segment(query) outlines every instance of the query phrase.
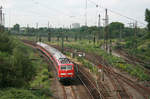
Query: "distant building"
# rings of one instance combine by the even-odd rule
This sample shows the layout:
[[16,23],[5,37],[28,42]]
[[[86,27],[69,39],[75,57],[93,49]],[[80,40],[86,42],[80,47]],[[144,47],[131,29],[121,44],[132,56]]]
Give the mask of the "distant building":
[[72,28],[80,28],[80,23],[73,23],[72,26]]

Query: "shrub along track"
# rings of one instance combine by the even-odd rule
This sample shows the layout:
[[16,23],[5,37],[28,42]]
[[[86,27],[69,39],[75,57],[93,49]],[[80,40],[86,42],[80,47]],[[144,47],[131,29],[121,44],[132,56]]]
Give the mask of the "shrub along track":
[[[62,99],[81,99],[85,98],[90,99],[104,99],[98,91],[95,85],[95,83],[94,85],[91,79],[90,81],[89,75],[88,77],[86,73],[85,75],[85,72],[79,70],[78,80],[77,78],[76,81],[73,81],[74,84],[70,83],[72,84],[70,85],[71,84],[67,85],[66,86],[66,82],[65,84],[60,83],[62,84],[58,84],[61,86],[63,93],[63,97],[61,96]],[[84,95],[84,97],[79,98],[81,97],[77,96],[78,92],[80,94],[81,91],[79,90],[75,91],[74,86],[75,84],[75,87],[77,87],[76,85],[80,85],[78,84],[82,84],[86,87],[87,91],[86,95]],[[37,44],[36,46],[36,43],[30,41],[24,40],[23,41],[25,44],[34,48],[36,48]],[[52,63],[48,58],[47,56],[43,54],[43,55],[46,59],[47,62],[51,65],[52,65]],[[53,75],[54,73],[56,78],[56,72],[54,66],[52,66],[54,71],[52,72],[54,72]],[[80,83],[79,81],[80,79]]]
[[[93,62],[98,66],[100,64],[104,64],[103,66],[105,74],[110,74],[108,75],[111,80],[112,78],[113,77],[116,81],[117,79],[117,82],[121,84],[119,84],[120,86],[118,87],[122,87],[122,91],[126,93],[127,94],[128,94],[125,89],[126,88],[123,88],[121,81],[125,82],[126,83],[133,88],[146,99],[148,99],[149,96],[150,98],[150,89],[147,88],[135,82],[120,74],[116,72],[112,69],[112,66],[102,59],[103,58],[97,55],[93,54],[92,53],[93,58],[89,58],[91,57],[91,54],[87,55],[86,54],[86,59],[91,61]],[[132,98],[130,97],[132,96],[128,95],[129,97],[127,98]],[[120,94],[122,97],[121,93]],[[95,59],[94,57],[95,55]]]
[[[111,99],[112,97],[109,93],[107,87],[100,82],[99,81],[98,86],[100,87],[100,91],[99,88],[98,89],[97,85],[94,78],[93,78],[89,72],[84,69],[85,66],[82,65],[78,63],[73,63],[77,65],[78,65],[79,70],[78,75],[78,79],[80,79],[80,80],[83,84],[88,90],[88,91],[93,98],[96,99],[109,99],[110,98]],[[65,51],[68,52],[75,52],[71,49],[65,48]],[[53,47],[59,50],[60,50],[62,49],[58,46],[52,45]]]
[[139,65],[145,72],[146,73],[150,75],[150,67],[146,67],[150,65],[150,63],[142,61],[142,60],[132,55],[131,55],[124,50],[122,49],[119,50],[118,48],[116,51],[115,49],[115,52],[121,55],[122,56],[124,56],[122,58],[127,62],[132,64],[135,65]]
[[[136,82],[135,82],[124,76],[116,72],[110,67],[113,67],[109,65],[111,64],[109,64],[104,60],[103,59],[101,56],[91,53],[86,53],[85,59],[86,59],[90,61],[96,65],[99,66],[97,65],[103,64],[104,71],[107,76],[109,77],[112,82],[112,83],[118,94],[118,98],[121,99],[130,99],[134,96],[128,94],[127,90],[126,89],[122,84],[122,82],[127,84],[129,86],[136,90],[144,99],[149,99],[150,97],[150,89],[148,89],[148,88],[141,85]],[[65,51],[74,52],[74,50],[69,48],[65,48]],[[55,48],[60,49],[60,47],[58,46],[54,46]]]
[[92,99],[104,99],[105,98],[98,89],[96,85],[96,83],[92,76],[86,71],[84,70],[83,66],[82,66],[78,64],[79,72],[78,71],[79,75],[78,73],[78,79],[82,80],[81,81],[87,89],[92,97],[94,98]]

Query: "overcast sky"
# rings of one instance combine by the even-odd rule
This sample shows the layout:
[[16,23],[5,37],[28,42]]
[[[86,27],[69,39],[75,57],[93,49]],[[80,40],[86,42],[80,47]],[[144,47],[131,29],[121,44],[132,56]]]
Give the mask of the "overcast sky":
[[[43,27],[48,25],[48,20],[52,26],[55,27],[63,27],[63,25],[66,27],[70,25],[72,23],[79,23],[82,25],[86,24],[85,23],[85,1],[87,0],[0,0],[0,6],[1,4],[4,8],[3,10],[5,14],[5,21],[6,26],[11,26],[17,23],[21,25],[22,26],[27,26],[28,23],[30,27],[35,27],[37,22],[40,24],[38,25]],[[110,9],[116,12],[121,14],[135,19],[141,22],[146,24],[145,20],[144,22],[144,17],[145,9],[148,8],[150,9],[150,0],[88,0],[87,15],[88,21],[87,19],[88,26],[90,26],[97,25],[98,17],[99,12],[101,14],[101,24],[103,24],[104,23],[102,19],[104,18],[104,8]],[[109,23],[116,21],[122,22],[126,24],[132,22],[134,22],[133,21],[126,18],[120,16],[109,11],[108,10],[109,18]],[[94,2],[99,5],[103,7],[103,8],[99,8],[95,8],[97,7],[91,2]],[[143,25],[139,23],[139,27]]]

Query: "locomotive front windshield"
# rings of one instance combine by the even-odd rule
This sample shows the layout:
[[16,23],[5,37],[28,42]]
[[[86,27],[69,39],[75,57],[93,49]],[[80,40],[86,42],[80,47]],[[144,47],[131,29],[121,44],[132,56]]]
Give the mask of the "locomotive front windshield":
[[61,65],[61,70],[72,70],[72,65],[63,65],[62,67]]

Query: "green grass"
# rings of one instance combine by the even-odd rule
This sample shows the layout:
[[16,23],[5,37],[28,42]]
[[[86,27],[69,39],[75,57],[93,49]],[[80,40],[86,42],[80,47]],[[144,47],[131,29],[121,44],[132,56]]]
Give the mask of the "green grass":
[[0,91],[0,99],[44,99],[44,97],[40,96],[41,97],[34,95],[36,94],[32,93],[33,92],[25,89],[10,88],[8,88],[8,89],[4,89]]
[[44,98],[45,99],[49,99],[52,95],[52,93],[50,89],[51,81],[49,78],[49,77],[52,78],[53,76],[51,72],[48,72],[48,65],[37,53],[35,58],[34,56],[34,58],[38,59],[34,61],[33,62],[37,69],[36,74],[36,75],[33,81],[30,82],[30,87],[34,89],[37,89],[32,92],[38,96],[43,96]]
[[[78,61],[79,62],[82,64],[84,64],[82,65],[89,69],[92,73],[97,74],[98,74],[98,71],[96,66],[94,66],[94,64],[87,60],[82,57],[76,56],[75,57]],[[66,52],[64,53],[65,55],[70,57],[71,55],[71,53],[70,52]]]
[[[89,40],[83,40],[79,41],[79,40],[75,42],[74,41],[66,42],[65,40],[64,45],[66,47],[67,47],[75,49],[80,50],[87,52],[93,53],[98,55],[103,56],[104,59],[107,60],[108,63],[115,67],[127,72],[131,75],[139,78],[139,80],[150,80],[150,76],[145,73],[144,74],[144,70],[138,66],[134,66],[125,62],[124,60],[120,58],[109,54],[104,51],[105,50],[100,49],[100,47],[103,43],[103,40],[98,41],[98,43],[93,44],[93,42],[89,43]],[[57,40],[53,40],[52,42],[47,42],[46,38],[43,39],[45,39],[44,42],[49,44],[58,45],[60,46],[61,44],[61,38],[59,42],[55,41]],[[150,58],[147,56],[145,56],[146,53],[148,55],[147,51],[144,53],[144,57],[143,55],[137,56],[140,57],[145,60],[149,60]],[[138,47],[139,51],[139,53],[143,53],[142,47],[143,48],[142,45]],[[89,64],[84,61],[83,60],[84,65],[85,63],[87,67]],[[123,42],[121,43],[124,45],[127,43]],[[113,42],[117,41],[114,38]],[[147,48],[150,46],[144,45],[143,46],[147,46]],[[68,51],[66,54],[69,55]],[[150,43],[145,43],[148,44]],[[90,66],[88,67],[91,68]],[[148,40],[147,42],[149,42]],[[145,47],[144,48],[145,51]]]
[[[52,95],[52,93],[50,89],[51,82],[52,81],[48,78],[53,76],[51,72],[48,72],[48,64],[41,58],[39,54],[29,47],[27,47],[29,51],[28,51],[30,54],[29,58],[33,61],[31,61],[33,66],[35,67],[36,71],[36,75],[29,84],[30,85],[19,88],[5,88],[0,90],[0,99],[50,99]],[[34,90],[31,89],[36,89]]]
[[[145,73],[144,74],[144,70],[138,66],[134,66],[125,62],[124,60],[120,58],[109,54],[104,51],[105,50],[100,49],[100,45],[104,42],[102,41],[100,41],[99,44],[95,44],[95,45],[92,43],[89,44],[87,40],[81,40],[83,41],[71,42],[66,42],[65,41],[64,46],[67,47],[75,49],[80,50],[87,52],[93,53],[99,55],[99,56],[103,56],[104,59],[107,60],[108,63],[115,67],[127,72],[131,75],[139,78],[139,80],[143,80],[141,81],[145,80],[149,81],[150,80],[150,76]],[[93,67],[88,61],[84,60],[82,60],[82,63],[86,66],[92,70],[92,66]],[[53,44],[57,44],[56,41],[55,43],[51,43]]]
[[94,66],[94,64],[85,59],[81,57],[77,57],[77,60],[83,64],[86,68],[90,69],[91,72],[97,74],[98,74],[98,71],[96,66]]
[[[132,39],[134,38],[130,39],[132,38],[126,38],[125,41],[124,41],[118,44],[122,46],[124,50],[125,50],[130,54],[137,57],[142,60],[142,61],[147,62],[149,63],[150,57],[150,39],[143,38],[145,39],[141,38],[143,39],[138,38],[137,41],[137,48],[134,48],[133,43],[136,42]],[[119,47],[117,46],[113,47],[117,49]],[[146,66],[149,67],[149,65]]]

